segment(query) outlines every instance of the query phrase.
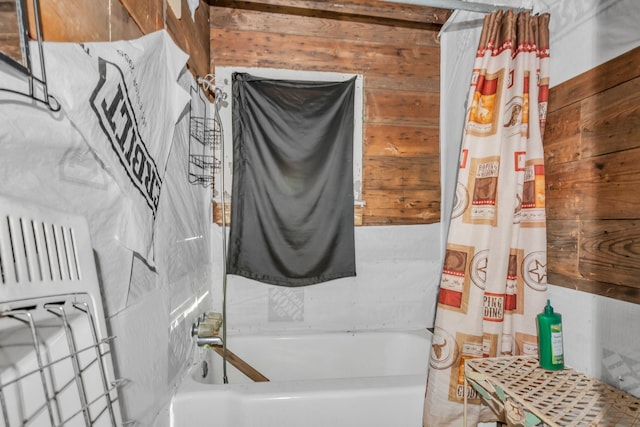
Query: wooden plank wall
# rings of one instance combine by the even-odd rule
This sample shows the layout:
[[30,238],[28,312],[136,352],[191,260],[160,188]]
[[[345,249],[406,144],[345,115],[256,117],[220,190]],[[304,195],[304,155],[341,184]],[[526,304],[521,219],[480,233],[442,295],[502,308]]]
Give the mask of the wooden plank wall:
[[[195,75],[206,75],[209,71],[209,43],[208,6],[205,0],[200,0],[200,7],[196,10],[195,21],[191,17],[186,0],[182,0],[182,12],[180,20],[164,0],[39,0],[42,32],[44,41],[81,42],[127,40],[136,38],[154,31],[166,28],[178,46],[190,55],[188,66]],[[0,0],[0,50],[15,50],[16,29],[9,25],[15,21],[15,8],[12,0]],[[30,18],[30,34],[35,34],[34,19]],[[32,1],[27,1],[30,16],[33,16]]]
[[274,0],[239,2],[228,0],[211,0],[210,4],[211,44],[211,70],[217,65],[274,68],[364,74],[364,98],[363,195],[366,204],[361,212],[356,212],[356,224],[368,225],[433,223],[440,220],[439,111],[439,79],[440,57],[437,32],[450,11],[445,11],[407,6],[400,7],[387,2],[356,0],[336,2],[323,2],[303,0],[286,1]]
[[20,50],[20,43],[16,11],[15,0],[0,0],[0,52],[22,64],[22,60]]
[[640,304],[640,47],[625,54],[551,89],[550,94],[548,120],[544,138],[546,173],[546,200],[548,235],[548,283],[628,301]]

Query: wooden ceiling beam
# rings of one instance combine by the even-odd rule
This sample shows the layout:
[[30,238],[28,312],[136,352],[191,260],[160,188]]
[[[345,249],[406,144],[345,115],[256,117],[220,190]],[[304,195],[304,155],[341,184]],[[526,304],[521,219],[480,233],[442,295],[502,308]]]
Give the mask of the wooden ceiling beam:
[[442,26],[451,14],[453,10],[375,0],[241,0],[208,0],[209,6],[226,7],[266,11],[274,13],[282,13],[309,16],[318,16],[339,19],[357,19],[377,22],[383,24],[406,26]]

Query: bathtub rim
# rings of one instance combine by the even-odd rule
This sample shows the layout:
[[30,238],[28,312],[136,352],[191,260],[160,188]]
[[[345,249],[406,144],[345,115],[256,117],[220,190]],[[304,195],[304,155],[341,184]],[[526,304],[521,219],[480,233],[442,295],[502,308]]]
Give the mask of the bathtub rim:
[[[384,329],[346,330],[342,331],[338,330],[326,331],[308,330],[280,331],[256,334],[257,333],[237,334],[229,335],[232,337],[252,338],[258,336],[262,338],[274,337],[276,339],[288,339],[292,336],[303,336],[307,337],[315,335],[348,335],[363,334],[367,335],[388,334],[403,334],[416,335],[427,340],[429,347],[433,337],[432,331],[426,328],[416,328],[412,329]],[[198,351],[194,351],[192,360],[189,365],[185,370],[182,381],[178,385],[174,394],[184,390],[186,383],[200,384],[207,388],[218,386],[228,387],[237,384],[257,384],[257,382],[226,384],[214,383],[200,380],[195,378],[200,369],[202,358]],[[376,375],[349,377],[336,377],[305,379],[274,380],[264,383],[289,383],[334,380],[353,380],[359,378],[371,378],[412,376],[417,375],[423,375],[423,373],[416,373],[404,375]],[[221,358],[214,350],[208,350],[202,349],[202,351],[208,351],[207,356],[213,358]],[[424,373],[426,375],[429,369],[428,362],[429,353],[425,354],[426,362],[426,369]],[[229,350],[233,351],[233,347],[230,345]]]

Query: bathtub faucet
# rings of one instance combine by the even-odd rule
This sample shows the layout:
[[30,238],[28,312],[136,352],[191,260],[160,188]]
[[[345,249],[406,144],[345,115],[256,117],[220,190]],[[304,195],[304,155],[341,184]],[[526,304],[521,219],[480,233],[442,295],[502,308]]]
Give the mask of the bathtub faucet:
[[196,344],[200,347],[202,347],[206,345],[212,345],[223,346],[223,340],[221,337],[215,336],[211,336],[213,337],[196,337]]
[[195,338],[196,343],[198,347],[211,346],[218,346],[222,347],[221,353],[220,353],[218,348],[213,349],[222,355],[223,361],[223,381],[226,385],[228,382],[226,366],[227,351],[223,339],[219,334],[223,321],[223,317],[221,313],[209,312],[211,313],[203,313],[192,326],[191,331],[191,336]]
[[223,340],[219,335],[219,331],[222,321],[220,313],[205,313],[192,325],[191,332],[191,336],[196,338],[196,342],[199,347],[207,345],[216,345],[223,346],[224,344]]

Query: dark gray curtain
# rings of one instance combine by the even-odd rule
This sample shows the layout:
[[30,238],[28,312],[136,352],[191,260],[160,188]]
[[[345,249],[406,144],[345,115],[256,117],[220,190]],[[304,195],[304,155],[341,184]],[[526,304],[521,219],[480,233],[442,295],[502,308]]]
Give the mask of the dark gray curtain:
[[344,82],[306,82],[263,79],[244,73],[234,73],[233,78],[233,181],[230,234],[226,272],[272,284],[287,286],[302,286],[355,275],[353,188],[353,135],[355,78]]

